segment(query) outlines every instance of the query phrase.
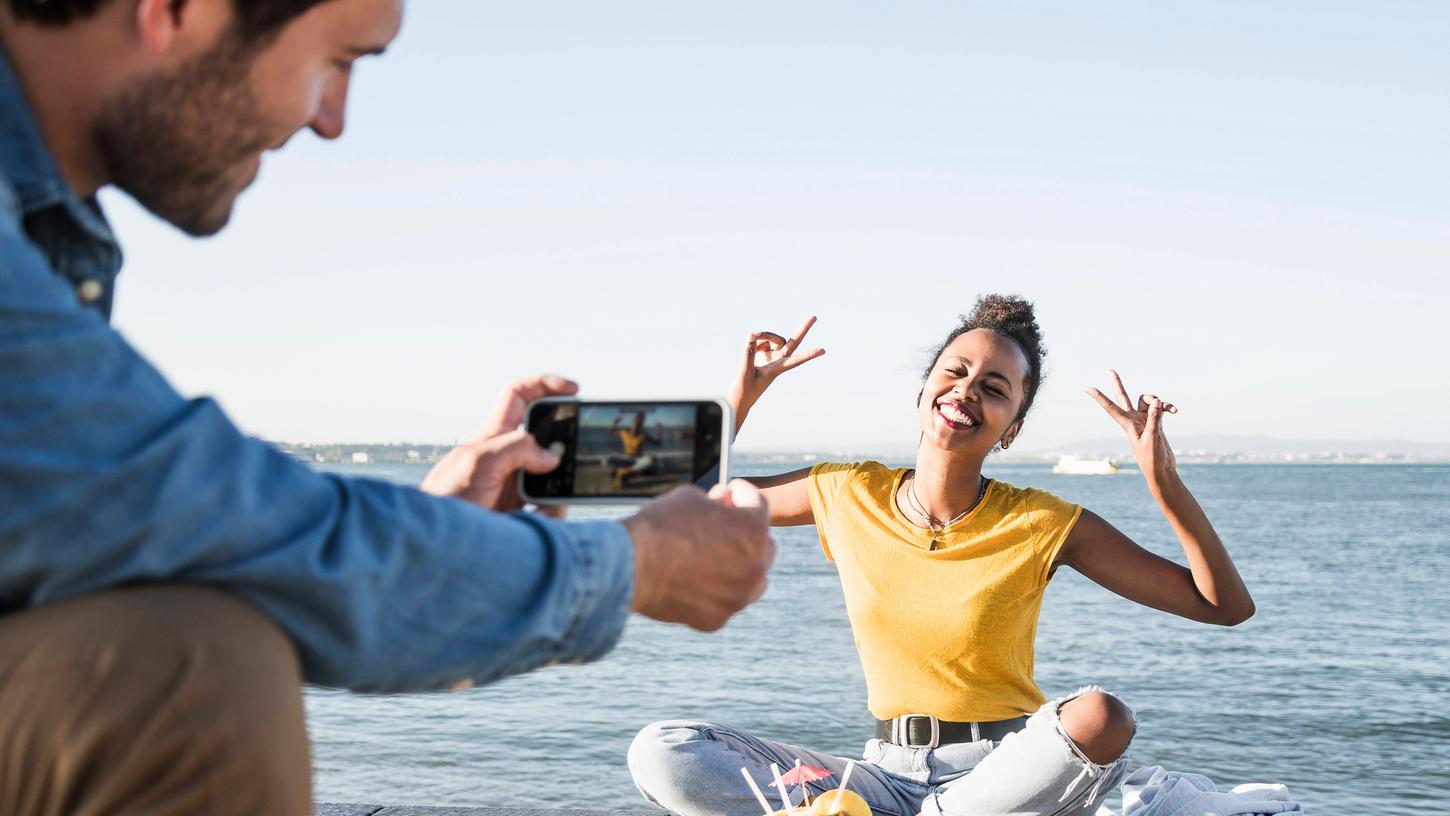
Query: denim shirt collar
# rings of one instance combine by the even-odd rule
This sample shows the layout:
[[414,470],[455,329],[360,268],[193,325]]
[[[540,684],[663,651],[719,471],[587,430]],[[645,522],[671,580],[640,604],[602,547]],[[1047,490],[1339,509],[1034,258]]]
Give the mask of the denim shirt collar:
[[48,257],[56,273],[69,281],[77,291],[79,301],[109,318],[115,279],[121,268],[121,249],[94,196],[81,200],[71,191],[46,145],[4,48],[0,48],[0,183],[10,188],[25,230],[32,243]]

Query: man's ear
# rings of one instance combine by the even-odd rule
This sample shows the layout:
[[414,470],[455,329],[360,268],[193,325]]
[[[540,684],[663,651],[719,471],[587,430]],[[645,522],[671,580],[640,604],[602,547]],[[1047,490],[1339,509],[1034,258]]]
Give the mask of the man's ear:
[[231,0],[135,0],[134,22],[137,35],[143,48],[155,57],[172,53],[199,53],[215,43],[221,31],[231,20]]
[[185,0],[137,0],[135,7],[134,20],[138,37],[141,44],[148,53],[158,56],[170,51],[176,40],[185,8],[189,3]]

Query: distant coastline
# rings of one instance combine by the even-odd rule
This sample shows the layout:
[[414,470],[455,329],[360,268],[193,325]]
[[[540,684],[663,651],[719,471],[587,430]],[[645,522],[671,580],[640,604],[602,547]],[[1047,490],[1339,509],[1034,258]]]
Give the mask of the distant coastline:
[[[1174,449],[1179,462],[1186,464],[1293,464],[1316,465],[1353,464],[1450,464],[1450,443],[1424,443],[1389,440],[1339,441],[1309,440],[1284,440],[1259,436],[1206,435],[1201,437],[1187,437]],[[272,442],[295,459],[312,464],[408,464],[427,465],[436,463],[453,446],[431,443],[336,443],[318,444]],[[893,462],[910,462],[915,453],[896,444],[854,448],[802,449],[736,448],[734,455],[748,463],[798,465],[824,460],[869,458]],[[1133,467],[1131,454],[1120,439],[1087,440],[1048,449],[996,453],[992,460],[1004,464],[1051,464],[1064,454],[1113,458],[1120,466]]]

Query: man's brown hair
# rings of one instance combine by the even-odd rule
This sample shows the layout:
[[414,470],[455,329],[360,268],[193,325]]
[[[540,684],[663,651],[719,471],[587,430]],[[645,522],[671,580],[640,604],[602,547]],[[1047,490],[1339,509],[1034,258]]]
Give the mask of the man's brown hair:
[[[280,31],[285,25],[311,8],[328,0],[231,0],[236,18],[236,33],[242,42],[251,43],[266,39]],[[103,6],[116,0],[5,0],[14,19],[49,26],[64,26],[93,14]]]

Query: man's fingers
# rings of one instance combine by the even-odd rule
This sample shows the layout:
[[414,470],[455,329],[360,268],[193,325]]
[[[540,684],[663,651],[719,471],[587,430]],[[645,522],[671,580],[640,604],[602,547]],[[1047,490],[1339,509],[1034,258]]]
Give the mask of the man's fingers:
[[488,419],[479,433],[478,438],[486,439],[514,429],[523,423],[525,410],[528,404],[534,400],[547,396],[572,396],[578,392],[578,383],[560,376],[549,374],[541,374],[518,380],[501,390]]
[[537,513],[546,517],[557,519],[564,519],[567,515],[568,507],[563,505],[539,505],[535,507]]
[[545,374],[539,376],[544,390],[544,395],[551,396],[570,396],[576,394],[578,390],[577,382],[558,375]]
[[558,467],[560,460],[559,454],[542,447],[525,429],[519,428],[495,438],[480,456],[494,459],[489,464],[496,471],[510,472],[519,468],[532,473],[548,473]]
[[1132,410],[1133,404],[1116,370],[1110,368],[1109,372],[1115,384],[1118,395],[1121,401],[1121,406],[1125,411]]
[[739,508],[761,509],[763,512],[766,508],[766,499],[759,489],[749,482],[743,479],[732,479],[725,487],[727,491],[728,506]]
[[712,500],[722,504],[728,507],[733,506],[730,502],[730,497],[728,489],[725,484],[716,484],[708,491],[707,496]]
[[716,485],[706,493],[694,487],[681,487],[643,505],[637,514],[623,520],[635,544],[636,589],[631,608],[660,621],[681,622],[704,631],[715,631],[764,592],[765,576],[775,555],[775,545],[768,534],[763,495],[749,483],[738,479],[726,485]]
[[768,579],[762,576],[757,585],[747,597],[746,606],[753,604],[762,598],[768,587]]

